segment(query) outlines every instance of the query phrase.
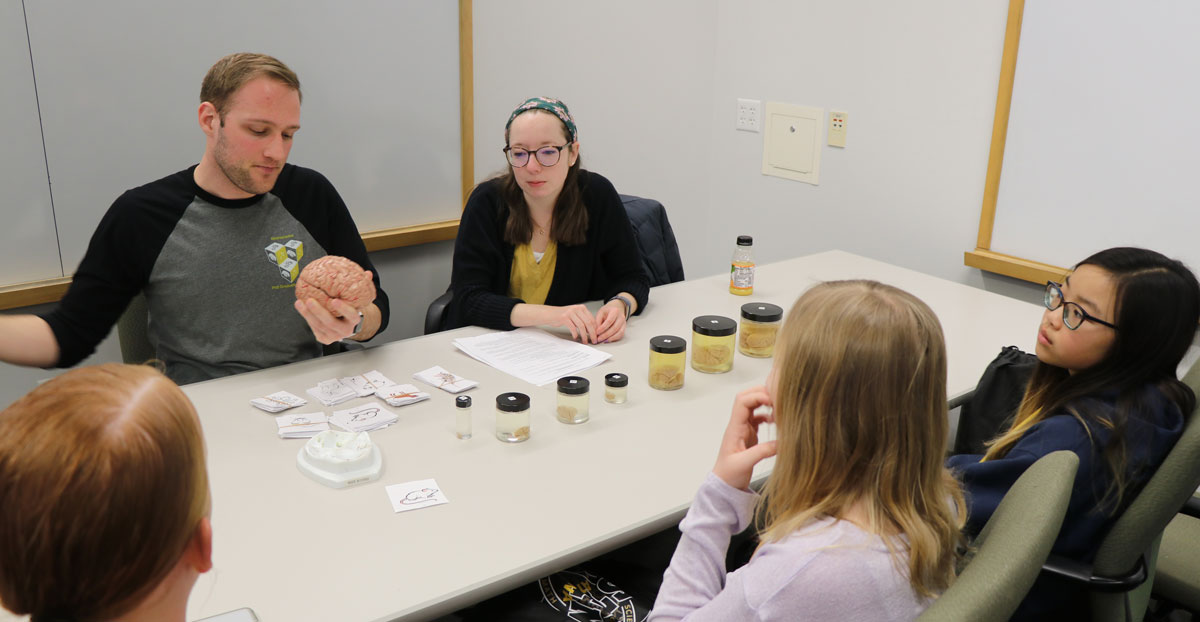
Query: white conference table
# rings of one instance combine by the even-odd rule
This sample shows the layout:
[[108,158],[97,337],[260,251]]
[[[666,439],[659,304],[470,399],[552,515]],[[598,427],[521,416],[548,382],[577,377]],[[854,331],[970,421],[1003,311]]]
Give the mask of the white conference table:
[[[736,391],[763,382],[772,361],[736,355],[733,372],[712,376],[687,369],[684,388],[669,393],[647,387],[648,340],[655,335],[673,334],[689,340],[693,316],[718,313],[738,320],[740,305],[750,301],[774,302],[786,310],[807,287],[821,280],[869,278],[899,286],[926,301],[942,321],[948,346],[950,397],[968,394],[989,361],[1007,344],[1031,349],[1042,307],[847,253],[832,251],[759,267],[752,297],[730,296],[724,275],[656,287],[643,314],[630,320],[624,340],[600,346],[614,358],[581,374],[592,382],[591,421],[570,427],[553,419],[554,385],[536,387],[481,364],[453,348],[451,339],[487,332],[475,327],[409,339],[359,351],[186,386],[204,424],[213,499],[214,570],[201,578],[192,594],[187,617],[192,620],[242,607],[252,607],[263,622],[424,620],[436,617],[633,541],[679,521],[712,463]],[[325,379],[362,373],[374,369],[398,382],[411,382],[432,393],[429,401],[392,409],[401,418],[393,426],[370,434],[384,454],[383,474],[378,481],[338,490],[322,486],[297,471],[295,457],[305,440],[279,440],[273,416],[249,406],[249,399],[283,389],[306,397],[305,389]],[[474,400],[474,438],[462,442],[454,436],[454,395],[420,385],[411,375],[435,364],[480,383],[468,393]],[[532,396],[531,440],[510,446],[493,437],[495,395],[516,390]],[[394,514],[384,489],[387,485],[434,477],[450,503]],[[629,402],[616,406],[603,401],[603,376],[616,370],[630,376]],[[323,410],[327,413],[377,399],[369,396]],[[322,405],[311,399],[309,405],[289,412],[318,410]],[[769,471],[770,462],[760,465],[759,479]]]

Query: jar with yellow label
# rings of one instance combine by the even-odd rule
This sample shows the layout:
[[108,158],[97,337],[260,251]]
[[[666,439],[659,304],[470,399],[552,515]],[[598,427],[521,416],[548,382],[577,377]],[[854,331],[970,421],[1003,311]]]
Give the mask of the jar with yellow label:
[[693,369],[705,373],[724,373],[732,370],[737,324],[731,318],[713,315],[695,317],[693,321],[692,350],[691,360]]
[[761,358],[768,358],[773,356],[775,347],[776,338],[784,312],[780,306],[769,303],[748,303],[741,306],[741,320],[738,341],[738,351],[747,356]]
[[560,422],[568,424],[577,424],[586,422],[589,418],[589,411],[590,383],[586,378],[575,376],[567,376],[557,380],[557,393],[556,416]]
[[495,432],[497,438],[502,441],[512,443],[521,442],[529,439],[530,435],[530,397],[526,394],[515,392],[499,394],[496,399],[496,409]]
[[650,340],[649,383],[652,388],[662,390],[673,390],[681,388],[684,383],[684,373],[686,362],[686,341],[682,338],[671,335],[661,335],[654,337]]

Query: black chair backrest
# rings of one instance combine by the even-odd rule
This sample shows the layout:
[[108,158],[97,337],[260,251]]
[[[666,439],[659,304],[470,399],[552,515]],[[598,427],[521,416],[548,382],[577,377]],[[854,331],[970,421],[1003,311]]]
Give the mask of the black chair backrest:
[[656,200],[627,195],[620,195],[634,232],[637,245],[642,257],[643,266],[651,287],[685,280],[684,272],[678,245],[668,219],[664,206]]

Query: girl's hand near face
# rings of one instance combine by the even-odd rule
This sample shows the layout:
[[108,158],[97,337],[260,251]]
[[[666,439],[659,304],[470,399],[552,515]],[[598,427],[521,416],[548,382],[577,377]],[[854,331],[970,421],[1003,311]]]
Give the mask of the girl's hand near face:
[[761,424],[774,422],[774,415],[754,415],[754,410],[763,405],[771,406],[771,399],[765,386],[757,386],[741,392],[735,398],[730,421],[723,437],[716,463],[713,469],[714,474],[731,486],[743,490],[748,490],[755,464],[776,454],[776,441],[758,443],[758,429]]

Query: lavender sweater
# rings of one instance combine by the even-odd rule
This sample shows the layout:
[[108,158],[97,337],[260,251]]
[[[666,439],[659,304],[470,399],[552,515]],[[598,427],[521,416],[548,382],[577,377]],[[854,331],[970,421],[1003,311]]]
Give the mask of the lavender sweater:
[[864,531],[850,522],[825,518],[808,525],[782,541],[761,546],[747,565],[726,576],[725,559],[731,536],[749,525],[757,495],[731,487],[709,472],[680,528],[683,533],[647,622],[674,620],[735,622],[780,620],[903,621],[914,620],[931,602],[917,596],[903,574],[898,571],[882,539]]

